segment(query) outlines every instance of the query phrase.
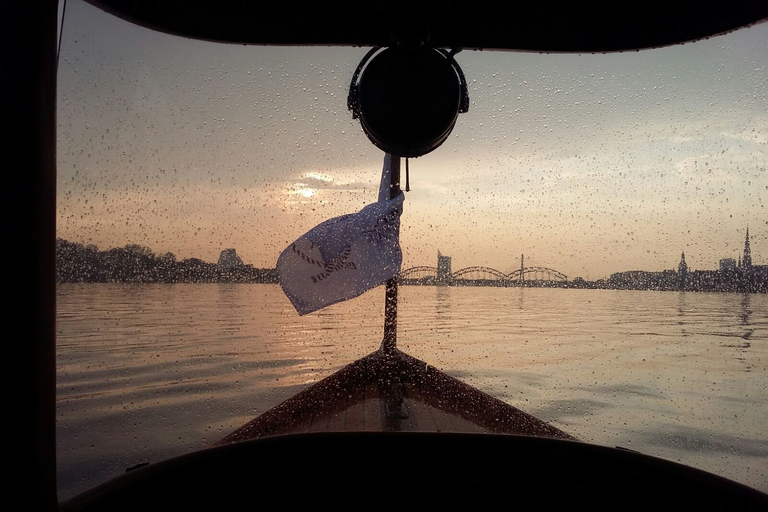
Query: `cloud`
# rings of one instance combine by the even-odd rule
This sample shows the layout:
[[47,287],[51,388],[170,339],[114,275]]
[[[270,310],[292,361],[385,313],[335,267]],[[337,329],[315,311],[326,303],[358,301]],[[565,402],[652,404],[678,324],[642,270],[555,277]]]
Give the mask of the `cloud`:
[[[370,191],[369,203],[376,200],[381,171],[370,169],[363,170],[355,169],[341,169],[333,172],[306,171],[295,174],[293,179],[283,182],[285,193],[288,197],[283,200],[286,205],[317,204],[327,204],[340,194],[349,193],[356,195],[364,191]],[[370,177],[370,181],[361,181],[361,176]]]
[[745,180],[765,178],[765,153],[759,150],[748,152],[736,149],[728,149],[715,153],[704,153],[688,156],[679,160],[675,164],[675,169],[680,177],[686,179],[696,179],[708,184],[741,182]]
[[731,131],[724,131],[720,133],[725,137],[740,140],[755,144],[763,145],[768,144],[768,129],[758,130],[754,128],[748,131],[746,129],[738,133]]
[[734,177],[721,168],[721,158],[715,154],[700,154],[683,158],[675,164],[675,169],[680,177],[685,178],[690,178],[705,179],[709,182],[716,181],[724,182],[731,181]]
[[311,171],[313,172],[307,172],[301,177],[306,180],[311,180],[330,184],[334,182],[334,178],[329,175],[317,172]]

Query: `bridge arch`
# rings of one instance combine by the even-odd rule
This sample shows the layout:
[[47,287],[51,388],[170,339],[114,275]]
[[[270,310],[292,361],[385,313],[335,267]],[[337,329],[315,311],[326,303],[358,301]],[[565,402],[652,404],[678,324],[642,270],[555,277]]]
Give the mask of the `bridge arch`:
[[461,279],[474,274],[481,274],[493,276],[496,279],[504,281],[508,278],[504,273],[493,268],[480,266],[474,266],[472,267],[466,267],[452,273],[452,277],[455,279]]
[[567,276],[559,271],[546,267],[534,266],[532,267],[526,267],[522,269],[518,269],[506,275],[506,278],[513,281],[518,281],[522,278],[527,280],[530,276],[534,276],[534,280],[555,281],[567,281]]
[[[461,268],[451,274],[450,281],[497,281],[513,286],[524,281],[544,283],[545,282],[567,282],[567,276],[561,272],[548,267],[534,266],[518,269],[507,274],[491,267],[479,266]],[[431,266],[416,266],[401,271],[398,276],[401,280],[411,280],[413,285],[417,280],[422,284],[434,284],[438,274],[438,268]]]
[[399,277],[402,279],[416,279],[426,277],[435,277],[437,274],[437,268],[430,266],[417,266],[406,269],[400,272]]

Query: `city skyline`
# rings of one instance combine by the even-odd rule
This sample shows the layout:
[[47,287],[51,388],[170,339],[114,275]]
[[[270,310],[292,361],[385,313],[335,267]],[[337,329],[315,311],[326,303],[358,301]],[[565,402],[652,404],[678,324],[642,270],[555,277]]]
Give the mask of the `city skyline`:
[[[405,268],[432,261],[438,247],[451,255],[457,267],[479,264],[512,271],[521,252],[532,262],[593,280],[627,268],[670,269],[684,250],[692,268],[715,268],[719,259],[739,254],[738,235],[747,223],[754,229],[753,253],[768,254],[767,178],[768,108],[765,77],[768,73],[768,25],[763,24],[695,43],[646,51],[604,55],[565,55],[464,51],[456,56],[468,79],[471,104],[444,145],[433,153],[410,161],[412,191],[407,194],[400,226]],[[71,0],[64,23],[59,71],[57,221],[59,237],[109,248],[132,242],[183,257],[215,261],[223,247],[236,247],[243,260],[260,267],[273,267],[281,251],[300,235],[328,218],[356,211],[375,200],[383,156],[368,140],[346,109],[346,93],[351,76],[366,48],[285,48],[232,46],[180,39],[131,25],[77,0]]]
[[[398,272],[398,280],[402,285],[481,287],[528,287],[711,292],[768,293],[768,265],[752,265],[749,239],[747,235],[740,265],[734,265],[732,259],[720,260],[720,268],[716,270],[690,270],[683,252],[677,269],[658,271],[633,270],[614,273],[608,279],[586,280],[579,276],[569,278],[556,269],[525,264],[524,254],[520,259],[520,266],[516,271],[505,273],[493,268],[478,266],[452,269],[452,258],[438,252],[436,266],[419,266],[403,269]],[[133,244],[101,251],[96,247],[74,243],[58,238],[56,245],[56,268],[57,282],[124,283],[278,283],[280,272],[277,268],[257,268],[242,261],[233,247],[222,250],[217,263],[206,262],[196,258],[177,260],[173,253],[156,254],[149,248]]]
[[[567,280],[582,279],[589,281],[596,281],[606,278],[599,278],[592,280],[581,275],[567,276],[554,267],[546,267],[537,263],[525,262],[525,254],[521,254],[518,265],[508,271],[479,264],[457,267],[453,270],[452,259],[451,255],[444,255],[438,248],[436,267],[428,264],[408,267],[402,266],[401,273],[417,268],[433,268],[436,272],[436,277],[444,279],[457,271],[480,267],[497,272],[501,275],[509,275],[518,273],[524,277],[523,268],[542,268],[546,271],[562,274],[561,278],[567,278]],[[761,264],[759,257],[756,262],[752,260],[751,238],[747,227],[742,251],[738,256],[738,264],[734,258],[721,258],[713,268],[698,268],[689,266],[683,250],[677,268],[678,273],[703,271],[707,272],[716,271],[740,270],[749,271],[753,268],[768,273],[768,264]],[[274,270],[272,266],[258,266],[243,260],[237,253],[237,248],[225,248],[220,251],[216,264],[193,256],[185,259],[226,268],[248,267]],[[59,239],[64,244],[78,244],[92,252],[106,252],[123,248],[115,247],[104,249],[97,246]],[[620,273],[674,271],[675,265],[660,269],[651,270],[645,269],[625,269],[611,274],[612,277]],[[152,248],[134,244],[126,244],[124,248],[146,254],[155,254]],[[156,257],[161,259],[177,261],[176,255],[170,252],[157,252]]]
[[[751,243],[751,239],[748,226],[745,231],[745,236],[744,247],[738,253],[737,258],[732,258],[728,256],[719,259],[709,267],[691,267],[685,259],[685,251],[682,251],[682,260],[691,271],[704,270],[713,270],[722,269],[723,261],[727,259],[734,261],[734,268],[759,267],[767,267],[768,263],[754,263],[752,259]],[[451,265],[452,256],[448,255],[443,255],[439,249],[437,251],[437,268],[440,269],[441,265],[441,260],[445,261],[447,258],[449,269]],[[523,266],[522,262],[520,265],[510,267],[505,270],[500,268],[496,270],[502,273],[507,274],[512,273]],[[670,264],[669,266],[655,269],[655,271],[673,269],[679,264]],[[547,264],[542,262],[534,262],[530,266],[547,266]],[[480,263],[476,263],[473,265],[463,265],[464,268],[472,266],[487,266]],[[574,278],[586,278],[585,276],[577,275],[575,276],[568,276]],[[549,267],[556,271],[556,265]],[[642,271],[651,271],[646,269],[635,269]],[[524,258],[525,254],[524,252],[520,258]],[[627,270],[617,271],[620,272],[626,272]],[[763,261],[758,258],[758,262]]]

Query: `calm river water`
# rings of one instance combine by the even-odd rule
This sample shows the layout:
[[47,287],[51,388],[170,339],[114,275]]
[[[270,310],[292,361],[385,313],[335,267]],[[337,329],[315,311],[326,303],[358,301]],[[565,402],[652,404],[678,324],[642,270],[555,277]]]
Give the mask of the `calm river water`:
[[[768,492],[768,295],[550,289],[400,287],[399,348],[588,442],[629,448],[711,471]],[[67,497],[124,472],[126,468],[142,462],[152,462],[205,447],[257,415],[350,362],[379,348],[383,322],[383,287],[306,317],[299,317],[277,285],[227,285],[207,284],[145,285],[68,284],[58,286],[57,345],[57,431],[60,498]]]

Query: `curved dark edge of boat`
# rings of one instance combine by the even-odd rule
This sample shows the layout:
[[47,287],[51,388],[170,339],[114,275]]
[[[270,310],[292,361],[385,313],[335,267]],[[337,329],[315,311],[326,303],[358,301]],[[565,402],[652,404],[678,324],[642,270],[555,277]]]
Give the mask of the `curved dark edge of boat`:
[[216,510],[269,503],[269,507],[325,509],[381,509],[427,507],[431,509],[485,509],[529,505],[544,509],[569,508],[581,504],[597,510],[767,510],[768,495],[704,471],[635,452],[560,439],[490,434],[358,432],[354,433],[324,433],[277,436],[214,447],[139,468],[62,503],[62,510],[69,512],[157,510]]
[[[371,386],[377,388],[372,399],[381,401],[379,425],[368,425],[361,430],[397,431],[406,429],[402,420],[408,416],[403,400],[408,397],[416,402],[465,420],[485,432],[569,439],[573,437],[543,421],[442,372],[436,368],[397,349],[380,349],[350,364],[264,413],[223,438],[218,444],[225,444],[274,435],[307,431],[301,426],[309,426],[314,418],[325,418],[350,407],[367,396],[360,391]],[[415,426],[414,430],[440,430],[433,428]],[[332,423],[322,430],[334,430]],[[362,423],[353,419],[352,424],[358,426]],[[353,426],[342,430],[356,430]]]

